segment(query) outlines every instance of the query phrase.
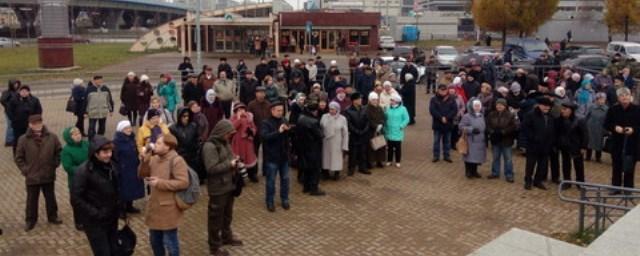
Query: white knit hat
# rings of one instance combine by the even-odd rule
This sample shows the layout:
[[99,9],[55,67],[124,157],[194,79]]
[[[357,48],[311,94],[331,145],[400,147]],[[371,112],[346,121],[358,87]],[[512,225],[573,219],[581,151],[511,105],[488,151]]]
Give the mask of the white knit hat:
[[392,87],[392,83],[389,81],[384,81],[383,83],[383,87]]
[[294,64],[298,64],[302,62],[298,59],[294,59]]
[[149,78],[146,74],[142,74],[144,75],[141,75],[140,80],[143,81],[148,81],[149,79]]
[[337,66],[337,61],[335,60],[331,60],[330,65],[333,66]]
[[116,131],[119,132],[123,132],[124,129],[128,127],[131,127],[131,125],[130,121],[126,120],[122,120],[124,121],[120,121],[117,125]]
[[462,78],[458,77],[455,77],[453,80],[452,84],[457,85],[463,84],[462,83]]
[[402,97],[398,94],[392,94],[392,95],[391,99],[397,102],[402,102]]
[[135,73],[133,71],[129,71],[131,72],[128,72],[127,76],[135,76]]
[[76,86],[82,85],[84,83],[82,79],[78,78],[77,78],[73,80],[73,85]]

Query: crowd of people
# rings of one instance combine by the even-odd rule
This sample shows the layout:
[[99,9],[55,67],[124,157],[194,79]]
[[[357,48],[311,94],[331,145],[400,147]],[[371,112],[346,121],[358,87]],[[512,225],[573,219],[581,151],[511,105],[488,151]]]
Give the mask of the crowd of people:
[[[134,202],[146,196],[145,219],[154,255],[179,255],[178,228],[186,208],[176,196],[194,186],[206,184],[208,195],[208,241],[211,255],[230,255],[224,246],[240,246],[244,243],[234,236],[231,228],[234,200],[241,195],[245,182],[259,183],[259,165],[265,180],[265,207],[270,212],[276,212],[276,179],[279,179],[279,202],[284,211],[290,209],[290,167],[295,168],[304,193],[310,196],[325,196],[320,183],[340,180],[346,167],[346,176],[370,175],[375,168],[402,167],[402,146],[407,126],[415,124],[416,83],[420,78],[415,64],[410,60],[400,68],[379,59],[353,54],[349,60],[349,70],[341,70],[334,59],[327,68],[320,56],[305,61],[262,57],[253,71],[241,59],[235,69],[222,57],[217,69],[205,64],[197,74],[188,57],[179,65],[180,81],[175,81],[169,73],[161,74],[154,85],[146,75],[127,74],[120,90],[118,113],[128,118],[117,123],[116,132],[110,139],[105,136],[107,120],[116,109],[115,99],[101,76],[96,75],[86,84],[80,79],[74,79],[66,110],[76,115],[77,123],[63,130],[64,148],[54,132],[46,129],[39,100],[30,94],[30,87],[12,79],[1,100],[7,119],[6,145],[14,147],[15,163],[25,177],[27,188],[25,230],[30,232],[36,226],[39,192],[45,195],[48,221],[60,225],[54,190],[55,170],[61,163],[67,174],[75,227],[85,233],[95,255],[112,255],[117,249],[116,238],[119,218],[140,213]],[[573,169],[576,181],[584,181],[584,160],[601,162],[603,150],[612,154],[613,186],[632,187],[640,127],[640,108],[634,102],[638,91],[627,67],[617,58],[600,75],[582,74],[565,67],[542,69],[530,73],[522,69],[512,70],[508,62],[489,58],[460,68],[459,72],[448,71],[438,74],[437,79],[428,78],[428,89],[434,83],[434,94],[429,103],[433,134],[433,162],[452,162],[450,150],[457,149],[463,156],[465,174],[468,179],[481,178],[478,167],[486,162],[488,150],[492,150],[491,179],[500,178],[502,168],[506,182],[514,182],[513,157],[514,146],[526,154],[524,189],[546,189],[544,181],[550,178],[552,182],[571,179]],[[85,129],[85,118],[90,125]]]

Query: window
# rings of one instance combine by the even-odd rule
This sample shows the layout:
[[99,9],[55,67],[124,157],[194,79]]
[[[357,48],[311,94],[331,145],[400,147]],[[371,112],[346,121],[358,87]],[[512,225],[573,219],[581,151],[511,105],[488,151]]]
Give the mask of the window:
[[367,45],[371,44],[370,43],[369,31],[356,30],[352,30],[349,34],[349,42],[352,44]]
[[412,5],[414,4],[414,0],[403,0],[403,5]]
[[369,31],[363,31],[361,32],[360,33],[360,45],[369,45]]

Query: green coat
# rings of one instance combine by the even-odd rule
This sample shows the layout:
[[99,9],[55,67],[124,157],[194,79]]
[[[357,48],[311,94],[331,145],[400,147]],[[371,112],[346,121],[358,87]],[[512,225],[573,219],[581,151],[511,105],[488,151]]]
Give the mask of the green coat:
[[407,109],[402,105],[395,107],[389,107],[385,112],[385,120],[384,131],[385,139],[392,141],[403,141],[404,137],[404,130],[409,122],[409,117]]
[[68,179],[68,185],[70,189],[73,182],[73,178],[78,167],[88,159],[89,143],[85,140],[83,140],[79,143],[74,142],[71,137],[71,132],[72,127],[68,127],[63,132],[63,138],[66,144],[63,149],[61,155],[61,161],[64,169],[67,173]]
[[158,87],[158,95],[164,98],[164,105],[167,110],[169,110],[169,112],[174,113],[176,109],[178,102],[177,87],[174,81],[169,81],[168,83],[164,84],[159,84]]

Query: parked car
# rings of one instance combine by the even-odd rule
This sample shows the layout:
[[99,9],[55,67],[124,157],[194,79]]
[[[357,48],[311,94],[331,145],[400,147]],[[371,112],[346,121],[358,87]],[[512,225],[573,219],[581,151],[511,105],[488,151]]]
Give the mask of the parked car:
[[21,43],[16,40],[10,39],[12,38],[0,37],[0,48],[5,48],[20,47],[21,45]]
[[585,73],[590,73],[594,75],[601,72],[609,64],[610,60],[609,56],[601,55],[587,54],[585,55],[580,55],[574,58],[566,60],[560,64],[563,66],[566,66],[572,69],[576,70],[580,73],[584,74]]
[[[459,55],[458,51],[452,46],[437,46],[433,49],[432,53],[439,65],[443,66],[447,66],[450,67],[454,65],[456,59]],[[443,68],[447,69],[447,67]]]
[[[395,56],[382,56],[381,58],[383,62],[383,64],[389,64],[395,74],[399,75],[400,74],[402,69],[407,62],[407,60],[406,59],[402,57],[398,57],[398,61],[394,61]],[[417,78],[418,83],[422,83],[424,78],[427,78],[423,75],[425,75],[426,67],[422,65],[418,65],[414,63],[412,63],[416,68],[418,72],[418,80]]]
[[402,57],[406,59],[409,59],[412,55],[413,57],[414,63],[421,65],[423,65],[426,58],[424,50],[421,49],[417,47],[409,45],[403,45],[399,46],[395,46],[397,47],[392,50],[392,56],[397,56]]
[[522,59],[527,59],[534,60],[538,58],[544,51],[550,52],[548,46],[542,40],[530,38],[507,38],[506,43],[504,48],[505,52],[511,49],[512,51],[512,56],[516,56],[516,55]]
[[595,45],[568,45],[566,49],[559,52],[555,57],[558,61],[562,61],[575,58],[580,55],[604,55],[605,51],[599,47]]
[[91,40],[82,36],[78,35],[73,35],[73,42],[76,43],[82,43],[87,44],[91,43]]
[[395,48],[396,46],[396,44],[394,38],[390,36],[380,36],[379,47],[381,49],[387,49],[391,50]]
[[624,57],[628,59],[640,60],[640,43],[630,42],[613,41],[608,44],[607,49],[607,53],[610,57],[618,53]]
[[455,66],[465,66],[471,64],[471,60],[474,59],[476,60],[476,63],[481,63],[485,57],[489,56],[492,60],[497,55],[498,51],[494,48],[481,46],[474,46],[464,51],[464,53],[458,56],[455,60]]

